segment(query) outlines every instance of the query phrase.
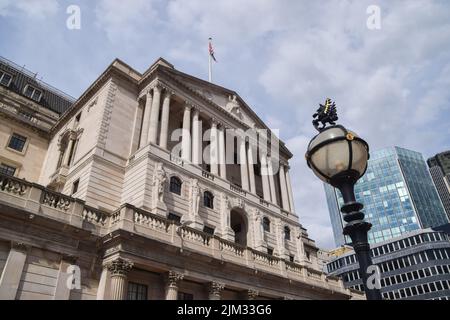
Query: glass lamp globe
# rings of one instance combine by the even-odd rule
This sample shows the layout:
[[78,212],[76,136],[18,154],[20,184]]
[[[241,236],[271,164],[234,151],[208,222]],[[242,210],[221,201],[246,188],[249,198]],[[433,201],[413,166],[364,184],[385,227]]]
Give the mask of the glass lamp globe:
[[306,158],[308,165],[317,177],[329,184],[338,187],[343,180],[351,180],[355,183],[366,172],[369,155],[369,148],[367,143],[353,132],[346,129],[342,126],[336,125],[323,130],[311,140],[307,149]]

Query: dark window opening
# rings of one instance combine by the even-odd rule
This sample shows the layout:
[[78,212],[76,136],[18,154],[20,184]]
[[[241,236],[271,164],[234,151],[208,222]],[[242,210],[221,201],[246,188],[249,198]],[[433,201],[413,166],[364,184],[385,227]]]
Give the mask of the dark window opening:
[[181,191],[182,183],[180,179],[176,177],[171,177],[170,182],[170,192],[180,195],[181,195]]
[[206,234],[214,235],[215,228],[213,227],[204,226],[203,232],[208,233]]
[[139,284],[137,283],[129,282],[128,285],[128,292],[127,299],[130,300],[147,300],[147,293],[148,289],[146,285]]
[[21,135],[14,133],[13,134],[9,142],[8,147],[17,151],[22,152],[26,142],[27,138]]
[[174,221],[178,223],[182,222],[181,221],[181,217],[179,215],[172,213],[169,212],[168,217],[167,216],[168,220]]
[[16,172],[16,168],[3,163],[1,164],[0,165],[0,174],[10,176],[14,176],[15,172]]
[[207,191],[205,191],[204,194],[203,201],[204,199],[203,203],[205,207],[213,209],[214,207],[214,196],[211,192]]
[[270,220],[266,217],[264,217],[263,220],[263,230],[267,232],[270,232]]
[[72,195],[76,193],[78,191],[79,183],[79,179],[77,179],[74,183],[73,181],[72,190]]
[[193,300],[193,294],[182,292],[178,292],[178,300]]

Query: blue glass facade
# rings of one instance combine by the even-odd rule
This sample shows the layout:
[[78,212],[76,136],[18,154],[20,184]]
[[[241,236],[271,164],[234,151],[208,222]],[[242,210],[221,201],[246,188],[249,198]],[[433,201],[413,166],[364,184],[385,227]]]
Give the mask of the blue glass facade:
[[[423,228],[442,225],[448,222],[446,215],[435,188],[425,162],[421,154],[417,152],[397,147],[393,147],[372,152],[367,171],[355,186],[355,193],[357,201],[363,203],[367,221],[371,222],[373,226],[369,233],[369,243],[375,243],[385,241],[411,231]],[[342,235],[343,223],[342,216],[339,209],[344,202],[339,191],[325,184],[326,195],[336,244],[338,246],[351,242],[349,238],[345,239]]]

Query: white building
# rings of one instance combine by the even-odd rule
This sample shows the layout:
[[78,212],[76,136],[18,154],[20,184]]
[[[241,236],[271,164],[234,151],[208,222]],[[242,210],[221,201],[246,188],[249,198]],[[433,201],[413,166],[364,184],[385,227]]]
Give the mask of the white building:
[[[264,136],[265,125],[237,93],[178,71],[164,59],[159,59],[142,75],[117,58],[75,102],[4,60],[0,64],[0,141],[3,145],[0,156],[0,299],[311,299],[339,299],[362,298],[359,293],[345,289],[340,278],[325,275],[320,269],[317,256],[318,249],[300,223],[294,209],[288,162],[292,155],[282,142],[273,135]],[[240,129],[236,138],[226,129]],[[66,285],[69,277],[74,279],[73,285]],[[270,147],[266,150],[259,148],[263,144]]]

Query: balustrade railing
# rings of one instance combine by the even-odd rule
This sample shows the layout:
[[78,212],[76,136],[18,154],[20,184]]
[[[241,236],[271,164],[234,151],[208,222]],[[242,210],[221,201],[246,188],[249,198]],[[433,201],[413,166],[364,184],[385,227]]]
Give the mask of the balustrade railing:
[[170,226],[173,222],[168,220],[162,217],[146,212],[139,210],[135,210],[134,213],[134,221],[136,224],[145,226],[151,229],[167,232]]
[[224,239],[219,238],[220,248],[221,251],[227,252],[235,255],[238,257],[244,257],[245,247],[235,243],[228,241]]
[[210,240],[212,236],[208,234],[195,229],[184,226],[185,227],[180,227],[181,231],[181,235],[183,239],[191,240],[195,242],[199,243],[203,245],[208,246],[210,245]]
[[252,256],[255,261],[260,262],[269,266],[278,266],[280,261],[280,259],[271,255],[259,251],[253,250],[252,251]]
[[48,206],[65,211],[69,210],[71,205],[74,201],[75,199],[72,198],[68,196],[66,196],[62,194],[50,191],[48,189],[44,189],[42,192],[42,196],[41,203]]
[[231,183],[230,184],[230,190],[240,194],[244,196],[246,196],[247,192],[238,186]]
[[100,210],[91,207],[85,206],[84,205],[82,216],[83,220],[93,224],[101,226],[105,226],[107,221],[108,215],[104,212]]
[[24,180],[22,180],[12,177],[4,175],[0,175],[0,190],[5,192],[10,193],[17,195],[24,195],[29,187],[31,187],[32,184]]
[[214,175],[206,171],[202,170],[202,176],[213,181],[214,181]]

